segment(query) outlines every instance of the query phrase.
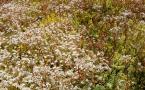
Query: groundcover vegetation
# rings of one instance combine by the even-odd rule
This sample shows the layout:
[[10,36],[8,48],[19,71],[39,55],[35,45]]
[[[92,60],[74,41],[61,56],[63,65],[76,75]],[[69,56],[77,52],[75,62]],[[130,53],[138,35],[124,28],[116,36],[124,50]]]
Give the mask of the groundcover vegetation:
[[0,90],[144,90],[145,88],[145,0],[0,0]]

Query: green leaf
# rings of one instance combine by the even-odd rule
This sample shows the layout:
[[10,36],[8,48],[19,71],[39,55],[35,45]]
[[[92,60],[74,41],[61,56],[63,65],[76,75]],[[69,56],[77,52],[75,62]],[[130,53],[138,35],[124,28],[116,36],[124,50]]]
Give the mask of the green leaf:
[[101,85],[96,85],[95,89],[93,90],[105,90],[105,87]]

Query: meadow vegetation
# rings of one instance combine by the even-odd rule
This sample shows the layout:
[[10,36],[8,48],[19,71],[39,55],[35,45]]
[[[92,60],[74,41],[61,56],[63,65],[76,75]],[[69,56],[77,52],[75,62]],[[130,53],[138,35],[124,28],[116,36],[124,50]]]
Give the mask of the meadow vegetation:
[[0,90],[144,90],[145,88],[145,0],[0,0]]

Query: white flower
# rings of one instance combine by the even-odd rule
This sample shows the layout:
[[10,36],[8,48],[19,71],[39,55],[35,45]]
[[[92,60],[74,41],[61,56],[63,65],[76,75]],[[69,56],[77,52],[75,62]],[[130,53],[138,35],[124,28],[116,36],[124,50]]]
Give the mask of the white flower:
[[133,15],[132,14],[132,12],[130,11],[124,10],[126,11],[122,12],[122,15],[127,16]]
[[117,34],[119,31],[120,33],[121,28],[119,27],[114,27],[109,30],[110,31]]
[[72,76],[74,74],[73,71],[74,70],[68,70],[66,73],[67,76]]
[[0,61],[2,61],[6,58],[11,56],[10,52],[7,51],[7,49],[2,50],[1,48],[0,50]]

